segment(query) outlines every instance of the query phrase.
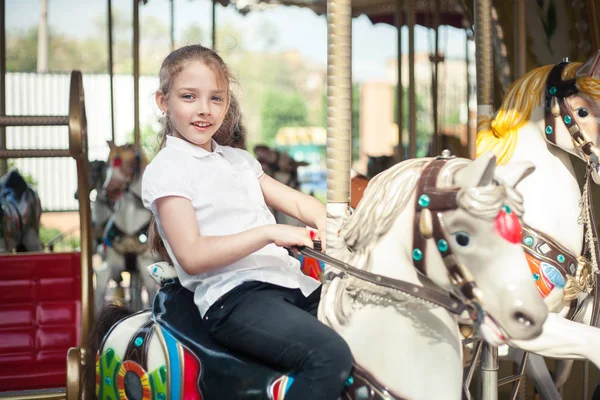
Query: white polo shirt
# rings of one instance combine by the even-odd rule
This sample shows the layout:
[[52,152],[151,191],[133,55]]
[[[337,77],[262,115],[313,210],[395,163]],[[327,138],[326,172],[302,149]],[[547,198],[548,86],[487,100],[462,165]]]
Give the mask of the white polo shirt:
[[142,182],[142,197],[145,207],[152,211],[157,221],[158,231],[176,268],[181,284],[195,293],[194,298],[202,316],[216,300],[243,282],[258,281],[270,283],[289,288],[299,288],[306,297],[319,287],[320,283],[302,273],[297,260],[289,256],[285,249],[271,244],[228,266],[211,272],[191,276],[182,269],[165,237],[155,203],[159,197],[176,196],[189,199],[192,203],[201,235],[208,236],[221,236],[235,234],[255,227],[276,223],[265,202],[258,179],[263,173],[259,162],[246,151],[219,145],[213,140],[212,144],[213,152],[209,152],[182,139],[168,136],[166,144],[145,169]]

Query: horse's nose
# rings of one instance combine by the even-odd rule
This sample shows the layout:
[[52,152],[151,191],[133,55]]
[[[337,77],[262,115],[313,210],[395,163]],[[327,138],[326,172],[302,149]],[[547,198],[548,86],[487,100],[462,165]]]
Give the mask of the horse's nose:
[[516,322],[526,328],[534,327],[536,323],[534,319],[529,316],[525,313],[520,311],[518,311],[514,313],[513,318]]

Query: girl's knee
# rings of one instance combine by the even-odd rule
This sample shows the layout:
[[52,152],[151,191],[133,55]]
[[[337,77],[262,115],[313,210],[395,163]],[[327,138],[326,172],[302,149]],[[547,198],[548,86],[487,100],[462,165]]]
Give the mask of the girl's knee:
[[353,363],[353,356],[349,346],[345,340],[342,337],[338,336],[336,338],[330,341],[324,346],[324,350],[329,356],[331,360],[332,366],[334,370],[340,371],[340,373],[349,373],[352,367]]

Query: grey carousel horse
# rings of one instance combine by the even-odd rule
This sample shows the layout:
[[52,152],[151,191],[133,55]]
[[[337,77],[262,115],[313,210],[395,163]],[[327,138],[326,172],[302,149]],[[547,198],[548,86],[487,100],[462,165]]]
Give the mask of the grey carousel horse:
[[130,275],[130,307],[135,310],[142,309],[144,305],[142,301],[142,286],[147,290],[149,307],[156,292],[156,284],[142,268],[159,260],[149,251],[147,234],[152,214],[143,205],[141,198],[141,178],[146,165],[146,161],[142,153],[132,145],[116,146],[109,141],[110,152],[107,165],[106,178],[103,186],[107,201],[114,202],[114,211],[106,223],[103,233],[104,260],[101,266],[95,270],[96,278],[95,300],[97,309],[101,308],[104,303],[108,282],[112,279],[117,283],[121,283],[121,273],[127,271]]
[[25,180],[17,170],[13,168],[6,174],[0,178],[0,240],[0,253],[13,252],[29,252],[42,250],[42,244],[39,237],[41,210],[41,203],[37,193]]

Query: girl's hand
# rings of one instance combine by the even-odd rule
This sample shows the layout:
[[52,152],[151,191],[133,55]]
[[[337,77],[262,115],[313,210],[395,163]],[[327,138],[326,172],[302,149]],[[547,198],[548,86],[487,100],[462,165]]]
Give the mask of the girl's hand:
[[308,229],[301,227],[297,227],[281,224],[280,224],[270,226],[269,233],[270,240],[276,245],[280,247],[293,247],[304,246],[313,248],[313,243]]

